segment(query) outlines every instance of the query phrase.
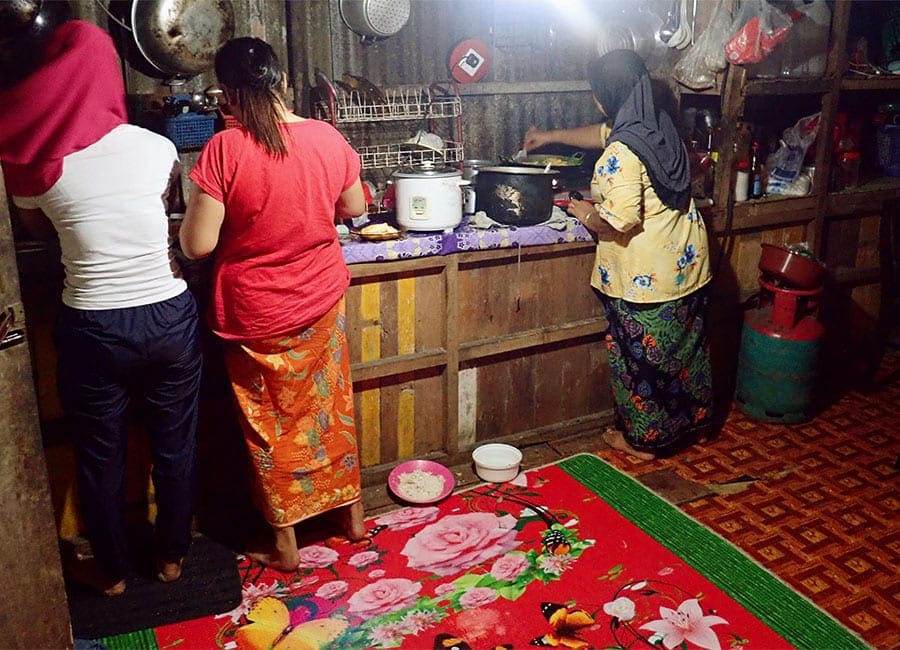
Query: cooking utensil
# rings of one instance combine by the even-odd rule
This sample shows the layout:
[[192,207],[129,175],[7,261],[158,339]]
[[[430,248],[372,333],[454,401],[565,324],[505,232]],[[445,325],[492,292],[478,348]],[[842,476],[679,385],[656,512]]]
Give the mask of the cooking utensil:
[[635,10],[630,9],[611,20],[604,21],[597,27],[597,56],[602,56],[610,51],[618,49],[631,49],[638,53],[643,59],[648,70],[653,71],[669,58],[667,44],[662,41],[659,32],[664,21],[656,12],[639,7]]
[[65,1],[51,2],[39,0],[2,0],[0,4],[0,88],[11,87],[31,74],[38,66],[42,56],[45,39],[56,27],[72,18],[73,14],[70,4]]
[[479,169],[483,167],[496,166],[498,162],[494,161],[475,159],[463,160],[463,178],[469,180],[471,185],[464,187],[464,214],[470,215],[475,213],[476,209],[476,194],[475,189],[476,179]]
[[361,37],[362,43],[371,42],[395,35],[408,21],[410,13],[410,0],[340,0],[339,9],[341,17],[346,26]]
[[189,78],[212,68],[215,55],[219,48],[234,35],[235,25],[234,11],[231,0],[133,0],[131,7],[131,24],[136,47],[149,64],[161,74],[182,79]]
[[678,14],[677,10],[678,6],[677,0],[673,0],[673,1],[667,13],[665,21],[659,31],[658,34],[659,39],[664,43],[668,44],[678,28]]
[[551,214],[553,205],[553,197],[560,172],[552,171],[546,173],[541,169],[513,166],[481,167],[476,178],[476,211],[483,211],[493,220],[506,225],[533,225],[548,220]]
[[29,30],[33,27],[43,4],[41,0],[8,0],[0,4],[0,38],[7,38]]
[[570,156],[548,155],[531,155],[515,160],[516,164],[532,167],[538,167],[545,168],[548,166],[554,170],[566,169],[580,166],[583,161],[584,152],[578,152]]

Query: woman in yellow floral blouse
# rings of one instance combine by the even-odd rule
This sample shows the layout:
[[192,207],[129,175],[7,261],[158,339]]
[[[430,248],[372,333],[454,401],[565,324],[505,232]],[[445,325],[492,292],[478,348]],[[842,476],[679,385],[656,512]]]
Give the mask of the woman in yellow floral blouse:
[[669,114],[655,108],[649,75],[640,57],[631,50],[612,51],[588,65],[588,75],[597,108],[608,118],[606,124],[551,131],[529,129],[524,144],[526,151],[554,142],[604,150],[594,168],[591,201],[572,200],[567,210],[597,237],[597,247],[591,282],[603,301],[609,326],[606,339],[618,425],[602,434],[607,444],[643,459],[669,454],[694,441],[710,416],[712,402],[711,377],[707,335],[708,287],[712,280],[706,228],[690,196],[689,164],[685,149]]

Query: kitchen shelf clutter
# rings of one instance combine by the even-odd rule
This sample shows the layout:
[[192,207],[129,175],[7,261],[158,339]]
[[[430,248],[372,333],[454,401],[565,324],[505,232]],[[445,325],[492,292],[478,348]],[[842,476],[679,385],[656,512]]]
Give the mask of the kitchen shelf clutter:
[[[834,3],[829,31],[827,63],[822,75],[774,78],[754,78],[752,69],[731,63],[717,86],[720,114],[714,180],[701,204],[717,231],[745,230],[781,224],[808,223],[808,237],[819,253],[824,240],[825,221],[853,210],[868,209],[879,210],[884,202],[900,198],[900,179],[886,175],[879,167],[873,146],[868,151],[864,145],[874,141],[873,115],[866,115],[864,120],[856,115],[858,106],[886,101],[883,97],[876,102],[875,95],[900,98],[900,75],[882,74],[861,78],[848,65],[848,35],[851,23],[851,13],[863,7],[861,2]],[[744,128],[753,128],[752,141],[763,139],[754,127],[763,123],[770,131],[776,122],[792,122],[812,113],[819,113],[817,133],[807,155],[808,191],[801,195],[735,196],[739,174],[746,169],[748,153],[740,150]],[[863,173],[852,177],[849,187],[840,173],[845,151],[842,137],[853,143],[853,152],[846,158],[859,164],[860,152],[862,156]],[[682,103],[703,107],[704,97],[679,88]],[[848,118],[857,122],[848,127]]]
[[[408,85],[384,88],[367,87],[353,88],[346,84],[334,85],[320,75],[319,82],[311,94],[315,117],[328,121],[345,133],[360,155],[363,169],[378,169],[420,165],[424,163],[448,164],[461,163],[464,158],[462,138],[462,102],[455,84]],[[372,143],[371,131],[364,137],[361,130],[368,125],[390,123],[409,123],[411,138],[385,143]],[[416,134],[426,134],[438,136],[419,139]],[[444,127],[437,126],[438,120],[444,120]],[[436,131],[445,132],[444,136],[436,135]],[[402,129],[392,131],[403,133]]]

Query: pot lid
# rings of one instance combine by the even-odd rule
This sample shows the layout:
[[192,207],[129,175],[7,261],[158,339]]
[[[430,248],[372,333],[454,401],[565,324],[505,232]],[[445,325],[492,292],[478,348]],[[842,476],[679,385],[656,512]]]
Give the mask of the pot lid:
[[487,166],[479,168],[479,174],[484,173],[493,173],[520,176],[544,176],[551,177],[559,176],[560,172],[556,170],[551,170],[545,171],[542,169],[534,167],[504,166]]
[[403,167],[393,172],[392,176],[396,178],[444,178],[458,176],[462,176],[462,171],[454,167],[446,166],[437,167],[431,162],[424,162],[421,166],[413,167]]

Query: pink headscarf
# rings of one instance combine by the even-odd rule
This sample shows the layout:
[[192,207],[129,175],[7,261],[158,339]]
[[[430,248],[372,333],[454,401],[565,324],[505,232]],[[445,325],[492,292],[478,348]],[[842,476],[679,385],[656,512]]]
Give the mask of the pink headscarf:
[[63,157],[92,145],[117,126],[127,122],[124,84],[118,56],[111,38],[103,29],[87,21],[71,20],[57,27],[48,38],[39,68],[10,89],[0,90],[0,160],[8,192],[15,195],[32,196],[46,192],[61,177]]

